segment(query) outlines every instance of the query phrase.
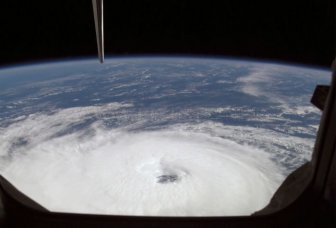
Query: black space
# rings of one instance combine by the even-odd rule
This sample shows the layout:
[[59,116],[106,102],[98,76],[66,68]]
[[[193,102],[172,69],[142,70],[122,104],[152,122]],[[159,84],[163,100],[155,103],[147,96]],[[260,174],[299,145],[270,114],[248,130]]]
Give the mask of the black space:
[[[329,67],[335,55],[335,4],[333,0],[310,0],[302,1],[292,0],[289,4],[282,1],[242,1],[238,0],[202,1],[168,0],[170,1],[150,0],[133,1],[129,0],[105,0],[105,50],[107,55],[176,55],[194,55],[227,56],[266,59],[316,65]],[[6,1],[1,3],[0,14],[1,27],[0,46],[0,65],[24,63],[35,61],[96,56],[96,44],[91,0],[76,0],[42,1]]]

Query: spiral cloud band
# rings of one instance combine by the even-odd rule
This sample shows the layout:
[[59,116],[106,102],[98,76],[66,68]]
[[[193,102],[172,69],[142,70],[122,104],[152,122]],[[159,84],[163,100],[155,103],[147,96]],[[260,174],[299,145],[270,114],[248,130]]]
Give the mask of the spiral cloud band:
[[[164,128],[148,130],[133,130],[129,127],[108,129],[99,121],[94,121],[87,127],[65,134],[69,128],[80,124],[96,116],[119,109],[126,109],[131,105],[110,104],[103,106],[66,109],[49,114],[36,114],[20,119],[3,129],[1,149],[2,153],[1,166],[1,173],[11,181],[22,191],[51,211],[60,211],[86,213],[133,215],[201,216],[240,215],[247,215],[264,207],[268,202],[283,178],[275,163],[271,161],[269,153],[248,145],[241,145],[214,132],[215,129],[225,129],[225,126],[209,122],[201,124],[178,124]],[[234,131],[228,127],[226,134]]]

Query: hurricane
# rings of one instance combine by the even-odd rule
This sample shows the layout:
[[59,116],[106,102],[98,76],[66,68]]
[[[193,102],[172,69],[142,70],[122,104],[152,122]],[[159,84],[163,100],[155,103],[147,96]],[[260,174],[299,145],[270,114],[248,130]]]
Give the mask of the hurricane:
[[[199,60],[186,61],[167,59],[153,62],[125,60],[113,60],[104,67],[94,65],[94,73],[80,74],[67,64],[57,64],[42,68],[23,68],[22,72],[32,72],[33,83],[23,83],[3,91],[0,107],[3,111],[0,117],[0,173],[18,189],[50,211],[99,214],[162,216],[215,216],[250,215],[266,206],[277,189],[288,174],[310,159],[320,114],[303,99],[313,88],[315,74],[322,74],[326,80],[326,72],[314,71],[309,80],[296,81],[295,88],[305,87],[299,95],[292,94],[282,89],[263,89],[264,83],[271,80],[271,85],[289,84],[287,76],[277,77],[285,72],[302,71],[302,76],[309,70],[277,65],[259,65],[255,63]],[[41,80],[40,76],[36,79],[36,73],[57,72],[54,77]],[[87,67],[87,63],[78,62],[79,66]],[[129,70],[125,79],[124,75],[125,68]],[[0,81],[5,79],[0,70]],[[157,83],[159,77],[163,82]]]

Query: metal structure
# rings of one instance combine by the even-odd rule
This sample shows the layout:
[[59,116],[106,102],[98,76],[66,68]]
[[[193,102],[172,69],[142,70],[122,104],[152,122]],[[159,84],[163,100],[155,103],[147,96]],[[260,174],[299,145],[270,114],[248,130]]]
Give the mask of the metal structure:
[[103,11],[103,0],[92,0],[93,10],[95,26],[96,35],[98,51],[98,56],[100,63],[103,63],[104,61],[104,30]]

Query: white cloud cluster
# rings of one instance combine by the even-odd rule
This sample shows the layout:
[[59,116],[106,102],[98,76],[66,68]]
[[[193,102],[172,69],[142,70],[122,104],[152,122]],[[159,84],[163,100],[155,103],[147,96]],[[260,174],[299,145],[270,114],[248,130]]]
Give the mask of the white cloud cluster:
[[[229,215],[248,215],[266,205],[283,178],[278,167],[271,161],[269,153],[251,146],[238,144],[232,140],[223,138],[223,134],[233,134],[235,129],[224,131],[219,136],[214,129],[217,125],[212,123],[175,125],[150,131],[131,131],[124,128],[107,129],[98,120],[83,128],[64,134],[70,127],[105,112],[129,107],[131,105],[114,103],[109,105],[72,108],[56,111],[51,114],[35,114],[21,119],[6,128],[1,129],[1,161],[0,172],[17,187],[29,196],[50,210],[83,213],[134,215],[204,216]],[[21,137],[21,142],[14,143]]]

